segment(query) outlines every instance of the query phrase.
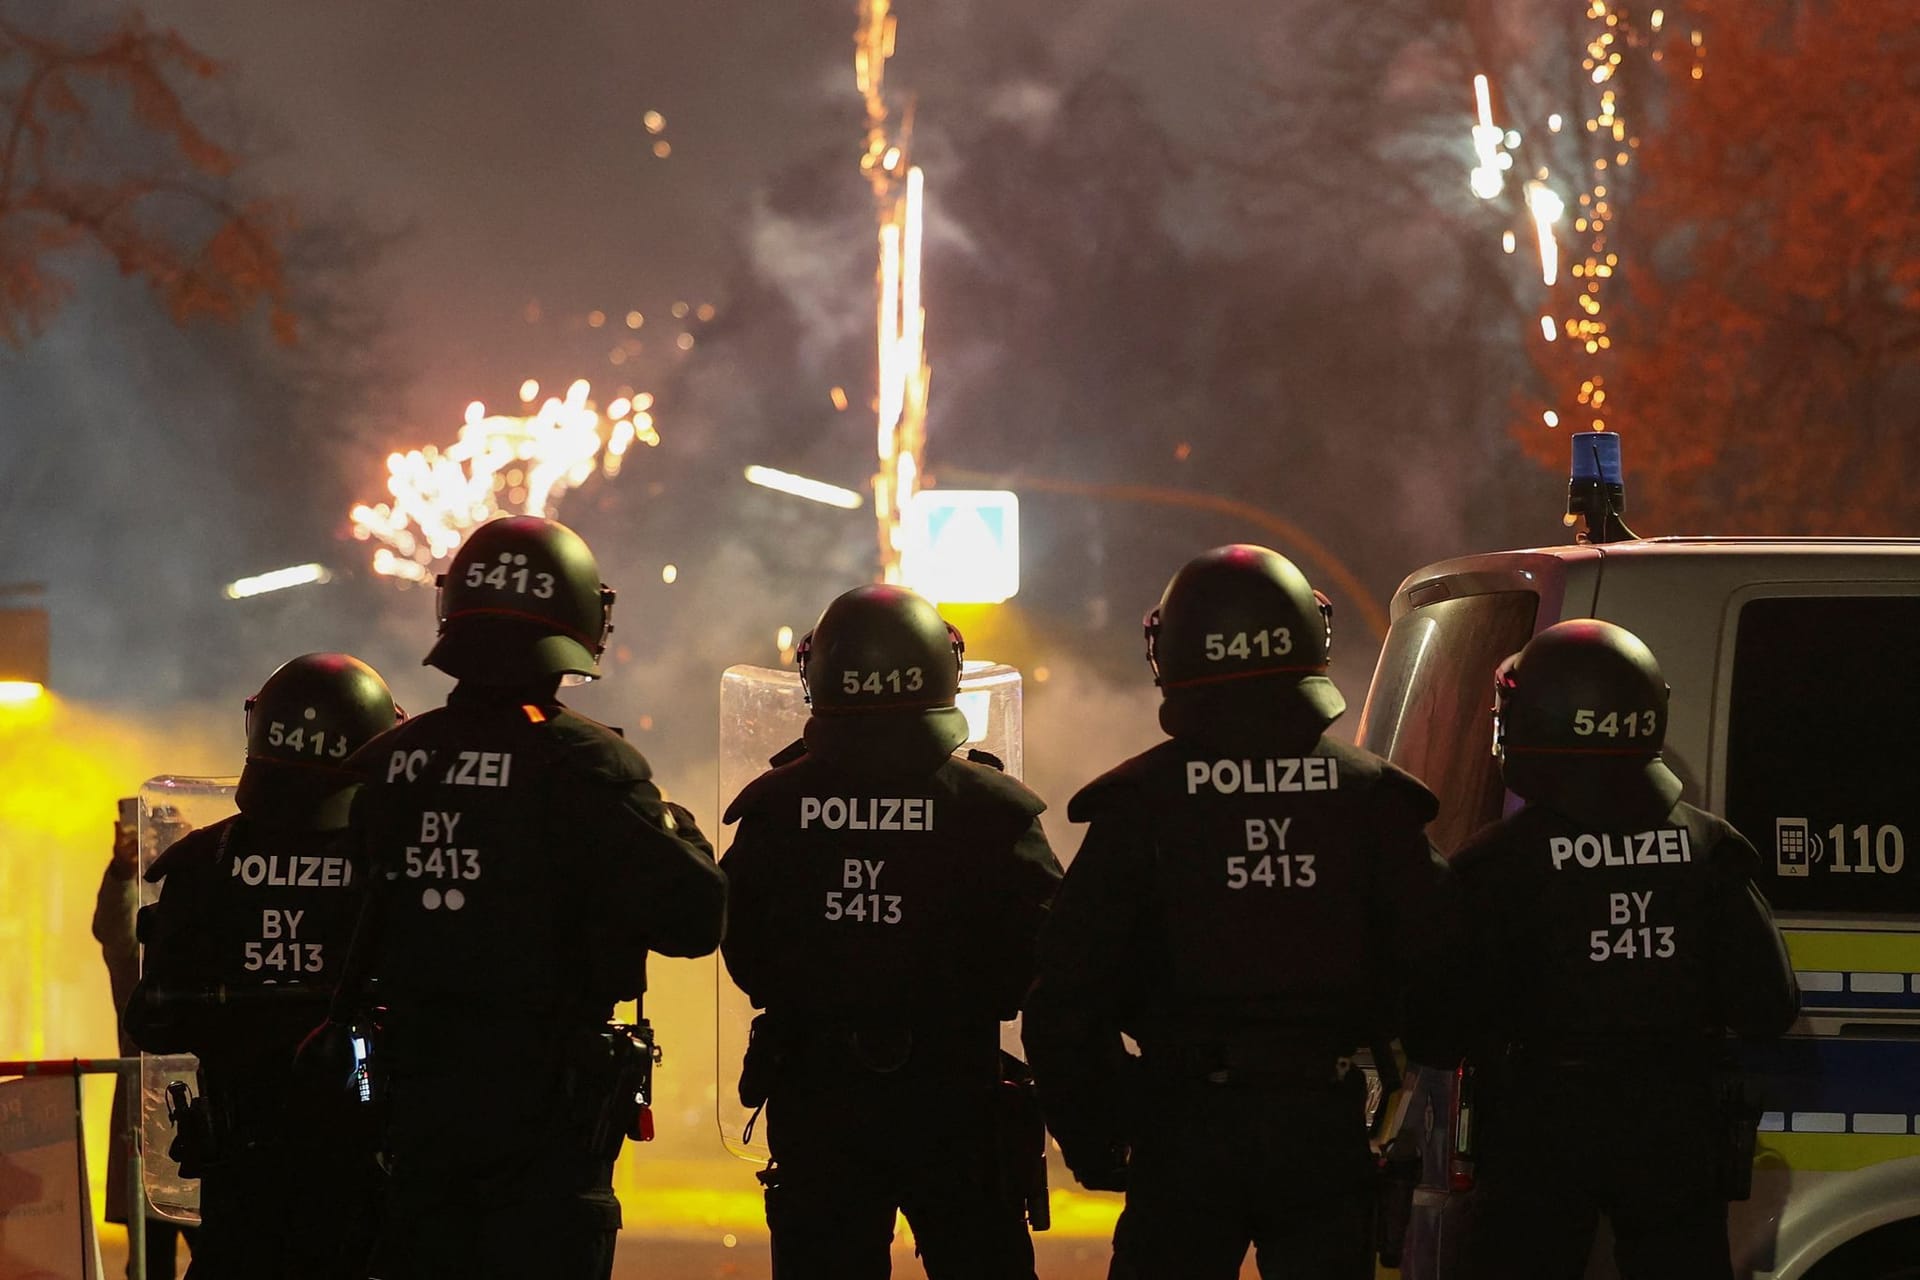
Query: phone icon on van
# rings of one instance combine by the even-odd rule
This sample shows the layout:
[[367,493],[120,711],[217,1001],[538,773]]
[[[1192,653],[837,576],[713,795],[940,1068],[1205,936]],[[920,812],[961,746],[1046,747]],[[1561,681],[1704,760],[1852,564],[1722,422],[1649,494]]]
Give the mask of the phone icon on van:
[[1812,833],[1808,819],[1800,817],[1778,817],[1776,821],[1776,873],[1780,876],[1806,877],[1810,875],[1811,864],[1823,856],[1822,844],[1818,836]]

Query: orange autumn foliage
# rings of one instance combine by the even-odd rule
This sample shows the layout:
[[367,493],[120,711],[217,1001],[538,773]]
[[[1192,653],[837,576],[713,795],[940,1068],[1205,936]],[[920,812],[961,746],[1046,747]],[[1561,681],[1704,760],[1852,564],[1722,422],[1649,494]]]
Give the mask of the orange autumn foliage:
[[190,98],[196,85],[217,79],[221,68],[172,31],[152,29],[134,12],[103,35],[71,40],[27,30],[12,19],[0,19],[0,248],[0,340],[18,347],[40,329],[66,299],[73,285],[58,270],[60,255],[87,249],[108,255],[123,275],[147,282],[176,322],[204,316],[230,322],[264,303],[275,336],[289,343],[296,336],[281,251],[289,219],[277,203],[235,196],[228,181],[237,160],[196,121]]
[[[1645,138],[1629,220],[1635,231],[1629,299],[1616,314],[1616,345],[1604,367],[1611,422],[1626,438],[1630,520],[1646,532],[1920,534],[1920,283],[1920,26],[1910,0],[1692,0],[1687,13],[1708,35],[1701,79],[1681,32],[1660,64],[1665,118]],[[1522,430],[1530,450],[1564,462],[1565,436],[1541,431],[1537,406]],[[1565,353],[1534,342],[1536,366],[1563,383]]]

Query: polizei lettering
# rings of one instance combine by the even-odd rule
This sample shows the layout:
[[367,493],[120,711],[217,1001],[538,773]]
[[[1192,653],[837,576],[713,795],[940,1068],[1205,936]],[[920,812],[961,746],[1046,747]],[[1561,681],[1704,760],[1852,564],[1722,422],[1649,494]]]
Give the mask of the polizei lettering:
[[1308,757],[1302,758],[1224,759],[1214,761],[1190,760],[1185,763],[1187,794],[1192,795],[1209,786],[1222,795],[1243,794],[1321,792],[1338,789],[1337,764],[1332,757]]
[[1563,870],[1570,862],[1584,869],[1603,867],[1671,864],[1691,862],[1691,853],[1687,830],[1683,828],[1665,828],[1656,830],[1624,835],[1587,833],[1572,837],[1559,836],[1550,838],[1548,844],[1553,870]]
[[[503,788],[510,786],[511,752],[460,751],[457,759],[448,765],[440,781],[445,785]],[[392,751],[385,781],[392,782],[404,777],[407,781],[414,781],[430,761],[430,753],[421,749]]]
[[800,799],[799,824],[804,831],[816,823],[830,830],[855,830],[927,832],[934,830],[932,798],[820,797],[805,796]]
[[255,855],[234,859],[230,874],[250,886],[307,887],[345,887],[352,882],[352,865],[347,858],[334,856],[279,855]]

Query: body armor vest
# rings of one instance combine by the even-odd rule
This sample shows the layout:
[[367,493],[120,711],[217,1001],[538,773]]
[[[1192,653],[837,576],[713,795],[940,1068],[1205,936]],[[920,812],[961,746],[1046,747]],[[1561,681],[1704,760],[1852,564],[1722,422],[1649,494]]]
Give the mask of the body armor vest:
[[1242,1046],[1256,1058],[1297,1049],[1327,1063],[1366,1039],[1374,1010],[1376,938],[1374,842],[1384,832],[1405,840],[1432,814],[1433,798],[1408,775],[1363,751],[1323,737],[1302,753],[1282,755],[1214,749],[1176,738],[1126,762],[1076,795],[1069,812],[1073,820],[1137,825],[1137,839],[1151,843],[1147,883],[1136,892],[1144,911],[1141,952],[1131,984],[1137,994],[1122,1022],[1149,1060],[1224,1046]]
[[[1717,863],[1725,856],[1753,857],[1741,842],[1722,851],[1730,829],[1714,816],[1679,802],[1665,820],[1642,828],[1602,829],[1585,826],[1543,807],[1528,805],[1462,851],[1456,865],[1493,934],[1500,971],[1492,976],[1511,1023],[1495,1030],[1520,1044],[1579,1045],[1695,1037],[1720,1025],[1710,981],[1713,913],[1731,905],[1718,899],[1721,888],[1744,888],[1745,867],[1732,878]],[[1778,983],[1775,972],[1754,975],[1757,982]]]
[[366,747],[359,761],[376,785],[368,789],[367,831],[379,884],[382,940],[376,975],[397,1004],[490,1005],[535,1013],[577,1011],[586,1019],[602,1016],[613,1000],[638,993],[609,991],[600,984],[582,923],[568,915],[591,892],[572,853],[580,835],[554,794],[557,776],[566,771],[606,774],[611,781],[644,781],[649,775],[645,759],[608,730],[554,703],[525,705],[470,699],[416,717]]
[[925,1027],[946,1024],[990,1026],[1010,1013],[1000,955],[1005,949],[1005,920],[1017,910],[1005,897],[1010,851],[1045,806],[1025,786],[982,764],[951,757],[929,773],[868,776],[807,756],[762,775],[736,798],[724,820],[742,820],[742,841],[752,835],[753,866],[735,866],[765,906],[755,935],[730,933],[727,952],[767,978],[748,994],[772,1012],[856,1023],[886,1021]]
[[177,969],[181,981],[241,987],[274,984],[334,984],[353,934],[366,877],[351,856],[344,832],[273,827],[236,814],[181,838],[157,860],[148,877],[162,882],[168,919],[191,924],[191,934],[155,941],[170,953],[149,956],[149,965]]

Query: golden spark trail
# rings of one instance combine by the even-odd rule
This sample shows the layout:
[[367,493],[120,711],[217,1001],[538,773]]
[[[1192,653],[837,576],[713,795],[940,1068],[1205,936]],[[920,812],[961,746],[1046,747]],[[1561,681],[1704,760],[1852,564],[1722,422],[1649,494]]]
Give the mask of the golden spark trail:
[[[1575,128],[1558,111],[1547,116],[1545,150],[1571,142],[1580,166],[1563,180],[1579,193],[1572,209],[1557,189],[1552,165],[1516,166],[1515,160],[1528,158],[1520,133],[1499,126],[1493,118],[1491,86],[1486,75],[1474,76],[1475,120],[1471,130],[1476,162],[1468,178],[1471,191],[1485,201],[1504,194],[1503,172],[1517,167],[1530,174],[1514,213],[1528,219],[1537,248],[1542,282],[1550,304],[1538,319],[1543,343],[1566,337],[1585,358],[1574,398],[1582,419],[1596,430],[1609,429],[1608,391],[1603,370],[1614,341],[1604,314],[1611,283],[1620,270],[1619,252],[1610,247],[1609,229],[1617,219],[1627,170],[1641,141],[1628,125],[1622,102],[1625,90],[1622,74],[1631,51],[1646,49],[1655,64],[1665,57],[1655,40],[1672,16],[1666,9],[1652,9],[1645,33],[1629,21],[1628,10],[1611,0],[1585,0],[1582,14],[1587,25],[1580,67],[1582,89],[1595,95],[1591,110]],[[1570,210],[1572,234],[1587,237],[1584,250],[1564,255],[1555,229]],[[1689,34],[1695,63],[1691,78],[1701,79],[1705,44],[1698,30]],[[1550,429],[1562,422],[1562,413],[1547,407],[1541,419]],[[1513,253],[1518,239],[1512,226],[1503,231],[1503,250]]]
[[881,581],[899,582],[903,539],[901,521],[907,505],[918,491],[925,443],[925,419],[930,373],[924,356],[925,314],[921,296],[921,260],[924,220],[924,174],[908,161],[911,115],[895,123],[884,96],[884,66],[894,50],[896,23],[887,0],[863,0],[855,42],[855,80],[867,106],[867,140],[860,164],[874,191],[879,225],[879,258],[877,270],[876,453],[878,468],[873,480]]
[[[350,512],[355,538],[380,542],[371,561],[376,572],[413,582],[432,582],[435,563],[451,555],[469,529],[500,514],[547,515],[567,490],[583,482],[597,470],[610,477],[618,474],[625,455],[635,442],[655,447],[660,439],[651,415],[652,395],[616,398],[602,413],[591,399],[587,381],[576,380],[562,397],[548,397],[531,417],[489,413],[479,400],[469,404],[457,441],[444,450],[431,446],[393,454],[387,459],[389,502],[356,505]],[[530,380],[521,386],[521,398],[529,403],[538,397],[539,385]]]

